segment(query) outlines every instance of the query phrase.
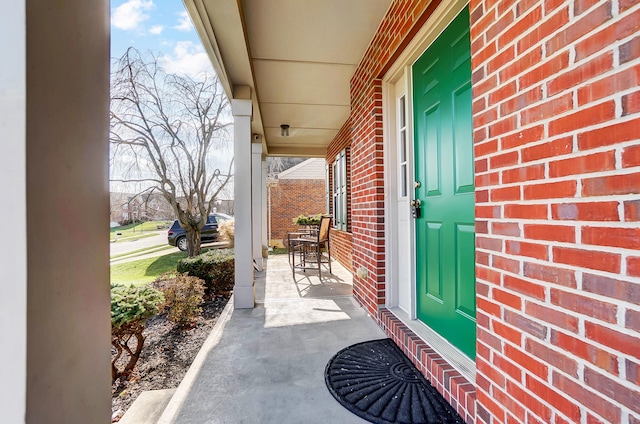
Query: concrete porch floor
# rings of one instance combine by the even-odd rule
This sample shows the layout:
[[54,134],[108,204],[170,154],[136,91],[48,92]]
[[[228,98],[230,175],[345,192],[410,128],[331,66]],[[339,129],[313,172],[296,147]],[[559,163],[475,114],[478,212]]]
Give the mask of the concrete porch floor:
[[265,271],[256,274],[257,306],[250,310],[233,310],[230,303],[158,422],[163,424],[258,423],[359,423],[365,422],[342,407],[329,393],[324,383],[324,369],[330,358],[341,349],[355,343],[386,337],[382,331],[351,296],[351,275],[335,261],[332,262],[333,274],[323,271],[321,281],[316,270],[296,271],[294,282],[286,254],[269,257]]

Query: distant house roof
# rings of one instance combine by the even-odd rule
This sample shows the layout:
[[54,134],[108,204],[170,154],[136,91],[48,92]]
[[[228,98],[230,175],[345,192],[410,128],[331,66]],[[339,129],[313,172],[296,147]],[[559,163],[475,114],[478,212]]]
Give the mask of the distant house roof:
[[311,158],[292,167],[276,175],[278,179],[314,179],[325,180],[325,168],[326,164],[324,158]]

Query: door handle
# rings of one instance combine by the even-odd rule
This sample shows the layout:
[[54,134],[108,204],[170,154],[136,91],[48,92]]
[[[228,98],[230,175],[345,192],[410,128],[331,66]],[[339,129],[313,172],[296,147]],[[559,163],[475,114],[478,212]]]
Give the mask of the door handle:
[[412,211],[412,217],[416,219],[421,217],[421,202],[419,199],[415,199],[410,202],[411,207]]

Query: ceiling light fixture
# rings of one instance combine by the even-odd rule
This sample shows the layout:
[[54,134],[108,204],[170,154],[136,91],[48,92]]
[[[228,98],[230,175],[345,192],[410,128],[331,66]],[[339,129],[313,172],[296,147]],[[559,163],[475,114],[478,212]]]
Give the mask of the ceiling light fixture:
[[280,125],[281,131],[281,136],[284,137],[288,137],[289,135],[289,130],[290,126],[287,124],[282,124]]

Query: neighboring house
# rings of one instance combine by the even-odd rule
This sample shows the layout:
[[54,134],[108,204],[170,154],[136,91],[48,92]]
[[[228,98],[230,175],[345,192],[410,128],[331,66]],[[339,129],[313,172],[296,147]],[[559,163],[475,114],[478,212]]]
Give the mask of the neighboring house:
[[132,220],[173,220],[175,214],[171,206],[161,194],[155,193],[150,194],[146,193],[136,194],[116,192],[110,192],[110,222],[126,222]]
[[326,165],[324,159],[312,158],[298,164],[278,174],[267,183],[267,195],[269,227],[269,246],[283,246],[283,240],[286,240],[288,232],[296,231],[298,227],[293,223],[293,219],[302,214],[314,214],[326,213],[327,209],[326,194]]
[[[267,240],[265,155],[326,158],[331,170],[332,247],[351,252],[355,298],[469,423],[640,423],[640,3],[635,0],[478,0],[466,1],[416,0],[282,1],[184,0],[229,99],[234,117],[235,308],[255,307],[254,267]],[[0,37],[1,56],[0,101],[4,164],[0,172],[11,207],[0,209],[0,215],[20,236],[0,247],[2,348],[3,376],[12,383],[2,391],[5,422],[104,423],[110,416],[108,246],[104,225],[108,218],[109,1],[64,2],[64,7],[44,7],[51,3],[17,0],[4,4],[0,27],[11,36]]]

